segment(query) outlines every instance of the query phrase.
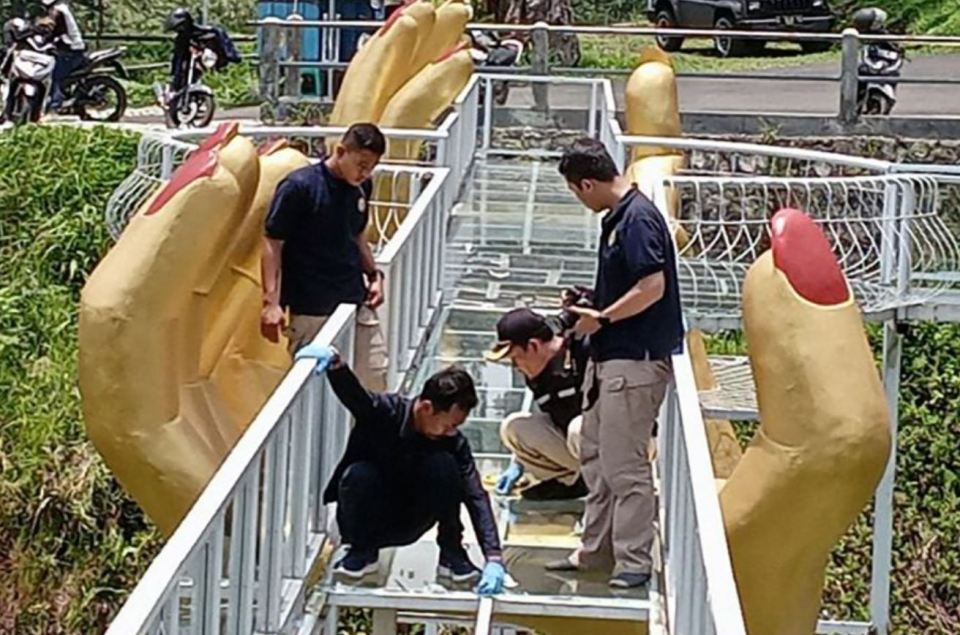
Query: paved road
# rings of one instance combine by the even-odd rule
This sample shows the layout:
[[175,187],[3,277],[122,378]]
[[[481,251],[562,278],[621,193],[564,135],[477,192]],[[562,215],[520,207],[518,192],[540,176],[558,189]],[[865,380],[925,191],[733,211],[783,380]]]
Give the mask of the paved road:
[[[837,81],[790,81],[783,77],[839,75],[839,62],[759,71],[766,79],[706,79],[682,76],[678,83],[681,109],[686,112],[748,112],[752,111],[828,115],[836,114],[839,102],[839,87]],[[903,84],[898,87],[898,102],[893,113],[900,115],[921,116],[960,116],[960,85],[923,85]],[[960,82],[960,53],[934,56],[920,56],[908,61],[903,74],[904,78],[949,78]],[[563,108],[588,107],[590,91],[585,86],[551,86],[549,101],[554,107]],[[518,86],[511,90],[508,106],[525,107],[534,104],[530,88]],[[218,119],[257,119],[257,107],[230,110],[219,114]],[[621,109],[623,104],[624,79],[615,79],[614,94]],[[162,123],[162,118],[154,115],[127,118],[131,123]]]
[[[804,114],[836,114],[839,103],[839,83],[835,81],[793,81],[781,78],[788,77],[827,75],[839,75],[840,69],[838,63],[757,71],[765,78],[752,80],[732,79],[707,79],[691,77],[679,77],[678,86],[681,109],[686,112],[746,112],[753,111]],[[893,113],[900,115],[924,116],[945,115],[960,116],[960,85],[924,85],[902,84],[898,88],[898,102]],[[921,56],[908,61],[903,73],[904,78],[949,78],[960,83],[960,55]],[[551,87],[550,104],[575,106],[588,104],[589,90],[579,86]],[[530,89],[511,90],[510,105],[521,106],[533,105]],[[613,94],[622,109],[625,79],[615,79]]]

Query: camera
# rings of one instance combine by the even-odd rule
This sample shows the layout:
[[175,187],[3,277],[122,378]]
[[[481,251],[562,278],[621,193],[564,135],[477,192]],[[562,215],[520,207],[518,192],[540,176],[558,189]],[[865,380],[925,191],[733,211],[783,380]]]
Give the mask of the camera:
[[561,293],[561,299],[564,308],[560,311],[556,318],[560,325],[561,332],[565,332],[573,328],[576,324],[580,316],[566,307],[574,306],[584,308],[594,308],[593,295],[593,290],[587,287],[578,285],[565,289]]

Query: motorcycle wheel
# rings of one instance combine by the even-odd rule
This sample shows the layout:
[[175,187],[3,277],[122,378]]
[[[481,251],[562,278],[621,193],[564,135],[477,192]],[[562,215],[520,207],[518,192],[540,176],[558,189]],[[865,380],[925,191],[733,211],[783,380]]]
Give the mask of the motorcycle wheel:
[[92,75],[81,82],[75,89],[76,111],[82,120],[106,122],[115,122],[121,119],[127,106],[127,97],[125,89],[118,81],[111,77],[104,75]]
[[214,116],[216,107],[213,96],[205,93],[195,92],[188,95],[186,104],[176,114],[175,123],[179,126],[184,126],[198,128],[203,128],[209,125]]
[[12,112],[10,118],[11,122],[16,126],[21,126],[39,119],[39,116],[34,114],[33,109],[33,100],[23,92],[20,92],[15,99]]

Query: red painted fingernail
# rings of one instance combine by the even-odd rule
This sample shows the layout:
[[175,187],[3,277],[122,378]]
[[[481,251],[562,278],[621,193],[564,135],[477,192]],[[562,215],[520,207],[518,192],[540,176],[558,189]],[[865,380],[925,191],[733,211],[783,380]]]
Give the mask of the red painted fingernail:
[[191,183],[201,178],[212,176],[217,165],[217,151],[237,135],[240,126],[235,122],[224,122],[217,127],[216,131],[202,141],[198,145],[197,149],[191,153],[187,159],[173,174],[168,182],[144,214],[151,215],[159,211],[178,192],[186,187]]
[[802,297],[811,302],[821,305],[832,305],[844,302],[849,298],[849,290],[839,265],[823,232],[808,216],[799,210],[786,208],[776,212],[771,221],[772,233],[771,246],[775,266],[784,273],[794,290]]

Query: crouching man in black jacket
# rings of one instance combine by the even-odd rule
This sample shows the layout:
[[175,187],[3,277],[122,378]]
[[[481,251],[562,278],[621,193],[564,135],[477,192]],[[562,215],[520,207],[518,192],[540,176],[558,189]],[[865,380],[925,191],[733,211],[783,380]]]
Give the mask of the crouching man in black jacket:
[[[350,545],[345,556],[336,564],[335,573],[356,580],[376,571],[379,548],[412,544],[437,523],[440,552],[438,575],[461,583],[481,578],[477,591],[483,595],[501,592],[505,576],[495,519],[467,440],[458,430],[478,401],[472,378],[460,368],[447,368],[429,377],[419,395],[411,399],[395,393],[374,393],[366,390],[332,347],[310,345],[298,351],[297,358],[317,358],[320,372],[329,365],[328,378],[337,397],[353,415],[356,423],[350,434],[345,452],[324,493],[324,503],[338,502],[337,521],[344,543]],[[482,573],[468,558],[462,543],[461,503],[465,504],[487,562]]]

